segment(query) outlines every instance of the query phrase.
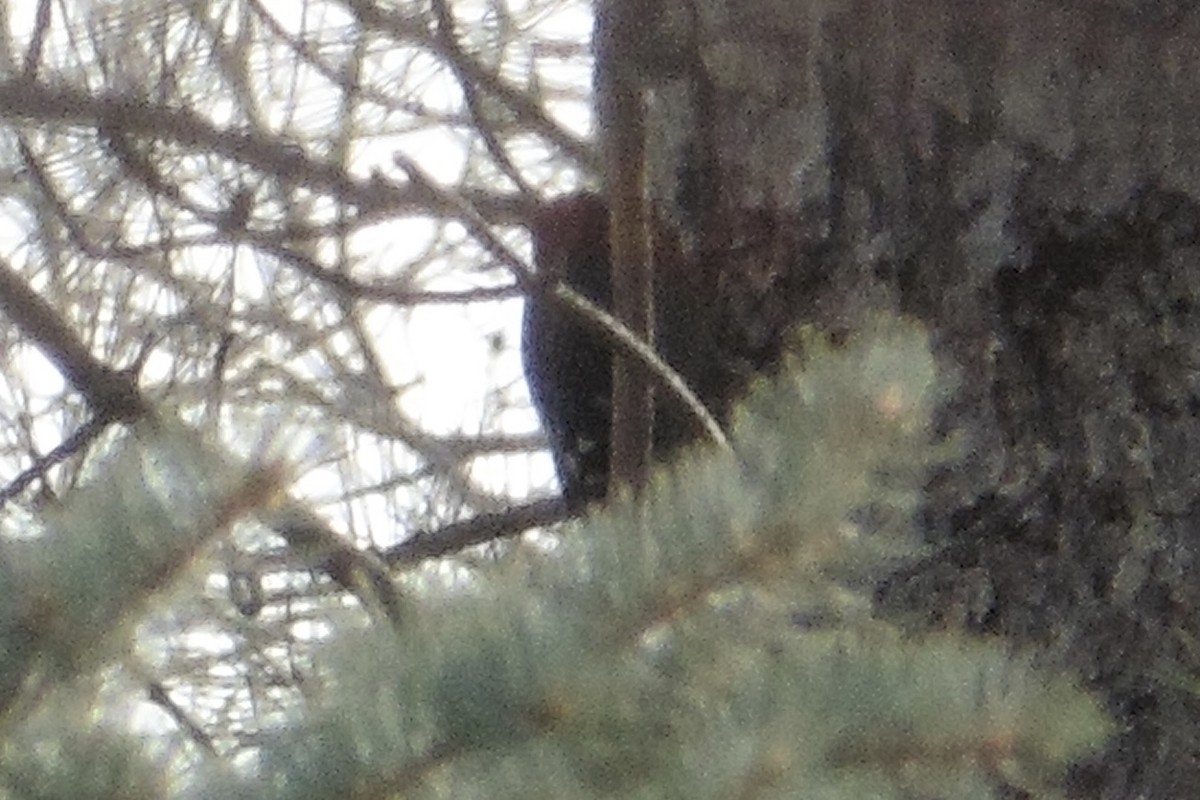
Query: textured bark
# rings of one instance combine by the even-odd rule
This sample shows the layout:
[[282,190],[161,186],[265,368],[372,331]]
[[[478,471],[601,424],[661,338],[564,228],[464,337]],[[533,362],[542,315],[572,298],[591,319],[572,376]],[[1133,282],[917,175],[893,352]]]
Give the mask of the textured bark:
[[1193,688],[1200,663],[1200,587],[1198,557],[1200,454],[1200,11],[1178,2],[892,0],[680,0],[657,17],[659,41],[677,43],[648,69],[650,172],[656,203],[673,220],[729,323],[713,328],[734,370],[798,320],[845,332],[874,307],[918,316],[931,328],[939,359],[960,381],[939,419],[940,433],[962,437],[968,451],[959,462],[931,479],[921,521],[944,552],[880,589],[888,607],[921,611],[935,624],[1003,634],[1045,647],[1049,658],[1076,669],[1127,727],[1103,757],[1074,770],[1067,791],[1073,797],[1189,798],[1200,784],[1200,699]]

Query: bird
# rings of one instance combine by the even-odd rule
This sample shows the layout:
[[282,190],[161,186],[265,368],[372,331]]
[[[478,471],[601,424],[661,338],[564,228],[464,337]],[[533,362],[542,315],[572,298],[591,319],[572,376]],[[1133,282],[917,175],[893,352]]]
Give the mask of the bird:
[[[728,426],[735,405],[757,376],[774,373],[784,360],[793,327],[811,313],[825,277],[806,267],[803,221],[784,209],[762,208],[734,209],[712,216],[699,232],[683,234],[667,212],[655,213],[651,203],[650,223],[653,270],[654,343],[657,354],[681,376],[719,425]],[[612,399],[612,347],[587,321],[543,291],[526,296],[522,335],[523,365],[531,397],[547,436],[567,509],[576,514],[606,498],[609,482]],[[551,286],[561,282],[606,311],[613,311],[608,205],[601,193],[582,191],[539,202],[528,217],[538,283]],[[705,435],[703,427],[669,392],[655,391],[652,457],[659,464]]]
[[[612,346],[575,311],[539,292],[526,298],[522,335],[523,364],[531,398],[544,426],[567,508],[576,513],[606,497],[609,481],[612,404]],[[705,403],[726,408],[727,378],[715,365],[717,328],[713,301],[703,288],[716,282],[706,281],[703,272],[689,268],[677,242],[655,221],[653,238],[655,328],[659,355],[684,378]],[[530,224],[538,280],[550,284],[561,282],[604,310],[612,311],[611,263],[608,232],[609,215],[606,200],[595,192],[577,192],[545,202],[531,215]],[[702,427],[676,402],[657,391],[653,429],[653,456],[659,462],[702,435]]]
[[[522,329],[523,366],[533,403],[544,426],[567,509],[579,512],[591,502],[603,500],[607,492],[612,398],[612,350],[604,341],[570,310],[548,297],[530,295],[526,300]],[[586,191],[561,197],[539,206],[529,220],[538,279],[549,285],[560,281],[603,309],[612,309],[607,205],[600,195]]]

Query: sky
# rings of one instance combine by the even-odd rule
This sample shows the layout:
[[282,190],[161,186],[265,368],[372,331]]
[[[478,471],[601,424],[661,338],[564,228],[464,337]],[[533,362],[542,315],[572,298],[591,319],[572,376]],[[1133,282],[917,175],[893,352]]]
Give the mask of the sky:
[[[404,411],[432,434],[530,433],[538,423],[528,404],[520,364],[520,300],[456,307],[437,304],[403,310],[384,305],[366,306],[363,318],[394,385],[407,387],[396,399]],[[585,97],[591,74],[585,48],[591,24],[590,3],[575,0],[537,12],[524,0],[509,2],[510,17],[529,26],[511,35],[515,43],[504,51],[515,69],[535,68],[552,116],[575,133],[586,134],[592,121]],[[347,244],[359,278],[387,277],[417,259],[438,236],[457,245],[421,268],[423,290],[458,290],[510,281],[502,272],[477,273],[489,260],[456,224],[442,230],[436,220],[396,217],[359,232]],[[378,125],[380,133],[358,140],[349,156],[350,171],[364,179],[376,169],[399,181],[393,158],[399,152],[446,186],[456,186],[468,170],[470,139],[452,127],[394,115],[372,121],[369,103],[363,112],[364,126]],[[272,48],[256,48],[248,56],[259,114],[271,126],[310,138],[333,134],[340,122],[337,92],[332,90],[327,76],[297,67]],[[463,97],[454,78],[425,52],[398,50],[375,52],[364,59],[363,82],[375,86],[402,79],[406,99],[433,112],[459,113]],[[79,19],[110,32],[141,31],[157,26],[163,13],[180,14],[181,5],[98,0],[77,4],[69,36],[56,9],[46,47],[48,62],[58,50],[85,64],[90,44],[78,34]],[[273,14],[282,31],[326,47],[333,58],[343,44],[337,33],[353,23],[338,3],[265,0],[261,6]],[[519,498],[553,489],[553,467],[546,452],[527,456],[488,457],[478,463],[472,475],[487,489]],[[527,138],[510,150],[532,183],[548,194],[573,188],[578,179],[567,169],[550,166],[555,160],[540,141]],[[301,460],[295,489],[319,502],[343,475],[316,464],[327,456],[306,446],[286,455]],[[234,271],[237,290],[248,305],[262,302],[272,289],[256,259],[237,253],[216,257]],[[32,349],[13,358],[36,391],[50,403],[66,390],[61,377]],[[0,242],[22,242],[33,224],[18,204],[0,204]],[[8,8],[10,28],[22,42],[33,28],[36,3],[17,3]],[[193,201],[221,208],[224,185],[200,180],[188,187]],[[169,349],[148,359],[142,377],[149,384],[166,380],[172,365]],[[36,444],[44,453],[64,438],[61,419],[35,425]],[[219,125],[236,124],[235,109],[216,94],[214,101],[198,109]],[[463,31],[479,25],[483,5],[459,1],[453,5]],[[236,4],[207,6],[220,25],[237,25]],[[522,231],[504,232],[518,251],[528,255],[528,244]],[[318,358],[294,366],[318,376],[323,368]],[[369,472],[377,454],[363,454],[361,467]],[[253,443],[261,432],[234,433]],[[503,386],[504,402],[496,404],[495,388]],[[155,225],[147,208],[145,225]]]
[[[364,304],[363,319],[394,385],[408,387],[396,398],[405,412],[431,432],[532,431],[538,423],[527,402],[520,365],[520,300],[463,307],[429,306],[410,309]],[[226,445],[235,453],[261,446],[297,460],[294,489],[339,531],[365,535],[383,547],[405,532],[392,518],[391,497],[365,495],[347,503],[335,502],[350,472],[362,483],[387,476],[391,451],[365,447],[341,454],[286,421],[274,432],[269,417],[254,427],[232,421],[223,432]],[[553,12],[530,13],[526,2],[512,0],[512,18],[530,17],[530,27],[518,33],[511,53],[514,75],[527,64],[536,65],[551,113],[574,132],[586,133],[591,123],[586,92],[591,77],[585,46],[591,23],[589,2],[566,2]],[[263,121],[318,141],[338,119],[337,95],[322,75],[293,69],[278,51],[263,49],[249,54]],[[457,184],[468,164],[468,140],[449,126],[391,117],[381,121],[383,133],[358,142],[349,159],[351,171],[363,179],[376,168],[395,178],[394,157],[398,151],[449,187]],[[70,71],[89,72],[89,41],[78,32],[91,23],[117,36],[137,36],[189,5],[181,0],[159,4],[137,0],[72,0],[51,6],[52,24],[45,59]],[[365,229],[346,243],[359,277],[386,276],[423,253],[440,229],[434,220],[396,217]],[[383,51],[368,58],[369,68],[384,86],[393,74],[412,81],[410,98],[432,110],[455,110],[462,99],[456,85],[425,56]],[[494,457],[480,462],[473,477],[487,489],[518,498],[554,491],[553,467],[545,452],[524,456]],[[30,346],[8,355],[9,380],[0,377],[0,402],[21,406],[15,385],[33,394],[32,409],[56,409],[68,390],[60,374]],[[35,289],[53,298],[35,241],[37,223],[28,215],[29,200],[0,202],[0,253],[18,268],[27,267]],[[347,23],[338,3],[262,0],[261,6],[273,11],[283,30],[320,42],[332,52],[344,44],[333,33]],[[487,259],[458,226],[450,225],[445,238],[456,245],[424,268],[423,290],[458,290],[480,284],[473,272]],[[213,247],[191,253],[198,276],[231,270],[244,308],[263,301],[270,288],[261,265],[247,251]],[[549,194],[572,189],[578,177],[558,167],[540,142],[524,141],[512,151],[534,185]],[[226,165],[198,162],[196,179],[187,185],[191,202],[220,209],[227,183],[240,177]],[[44,454],[60,444],[77,423],[59,412],[39,415],[32,426],[33,448]],[[84,224],[103,226],[110,208],[90,208],[86,166],[80,169],[75,211]],[[4,4],[15,41],[27,41],[38,2]],[[142,68],[132,48],[96,86],[120,92],[120,81],[137,79]],[[141,377],[144,387],[167,383],[172,341],[147,361]],[[197,109],[218,125],[232,122],[234,109],[213,89],[214,101]],[[326,366],[309,353],[286,366],[317,377]],[[120,223],[150,228],[157,222],[149,209],[133,209]],[[504,233],[520,251],[528,254],[526,235],[515,229]],[[200,4],[215,15],[238,8],[235,1]],[[490,400],[496,387],[504,387],[509,402],[503,410]],[[26,464],[6,464],[0,481],[11,479]],[[468,26],[470,4],[458,1],[454,7]],[[179,81],[205,81],[203,72],[178,74]],[[270,356],[271,341],[246,343]],[[105,313],[122,313],[121,301],[111,298]],[[229,14],[213,24],[237,25],[237,14]],[[63,13],[73,14],[70,36],[62,23]],[[78,167],[65,158],[54,167],[67,171]],[[207,644],[222,648],[228,641],[209,635]],[[486,280],[508,282],[507,277],[495,272]],[[161,396],[168,407],[173,401],[168,388]],[[16,187],[28,198],[29,185]],[[151,729],[163,722],[151,716]]]

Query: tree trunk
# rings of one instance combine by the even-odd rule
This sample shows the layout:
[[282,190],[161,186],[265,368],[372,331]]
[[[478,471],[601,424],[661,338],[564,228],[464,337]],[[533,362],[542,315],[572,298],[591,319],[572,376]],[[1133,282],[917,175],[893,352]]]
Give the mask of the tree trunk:
[[1126,727],[1102,758],[1074,770],[1067,793],[1075,797],[1189,797],[1200,784],[1200,719],[1195,677],[1200,669],[1200,584],[1197,577],[1200,465],[1200,62],[1200,11],[1178,2],[1000,0],[986,4],[946,0],[683,0],[655,16],[663,49],[647,66],[650,192],[696,255],[731,324],[714,326],[735,372],[788,325],[808,321],[835,332],[849,331],[872,309],[891,308],[928,324],[941,362],[959,381],[941,413],[939,433],[962,438],[962,460],[931,478],[920,521],[941,552],[880,590],[885,607],[922,611],[934,623],[1009,635],[1075,667]]

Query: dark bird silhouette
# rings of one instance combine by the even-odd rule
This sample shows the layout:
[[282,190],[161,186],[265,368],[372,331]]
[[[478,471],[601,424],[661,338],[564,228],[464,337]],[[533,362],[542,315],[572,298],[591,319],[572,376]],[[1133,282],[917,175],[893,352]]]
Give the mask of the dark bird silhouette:
[[[824,279],[817,273],[802,269],[803,226],[788,214],[761,209],[722,214],[705,226],[690,249],[683,247],[673,225],[656,218],[651,223],[654,272],[655,346],[660,356],[676,370],[720,424],[729,422],[734,404],[756,375],[773,370],[781,360],[789,328],[802,318]],[[544,296],[527,297],[523,331],[524,368],[533,400],[547,434],[566,503],[573,512],[606,497],[609,475],[612,395],[612,350],[606,340],[575,312]],[[607,206],[602,196],[578,192],[542,204],[529,220],[539,280],[563,283],[604,309],[612,310]],[[703,435],[703,429],[675,398],[662,389],[655,391],[652,455],[660,462]]]
[[[609,476],[612,396],[612,348],[583,318],[548,298],[529,297],[526,304],[523,333],[524,368],[532,397],[547,434],[566,503],[574,512],[606,496]],[[654,236],[656,340],[660,356],[680,373],[707,406],[723,419],[730,379],[719,369],[715,304],[707,301],[706,287],[716,284],[688,266],[676,242],[657,228]],[[541,280],[560,281],[607,311],[612,309],[611,268],[608,238],[608,212],[604,200],[596,194],[582,193],[559,198],[541,206],[530,221],[536,266]],[[657,461],[701,435],[702,429],[675,400],[658,391],[655,409],[653,450]]]
[[[575,314],[546,298],[528,297],[523,322],[523,362],[530,391],[547,435],[566,504],[574,511],[605,496],[608,482],[612,384],[611,348]],[[535,264],[541,281],[561,281],[604,309],[612,308],[607,206],[598,195],[587,193],[563,197],[539,208],[531,220]]]

